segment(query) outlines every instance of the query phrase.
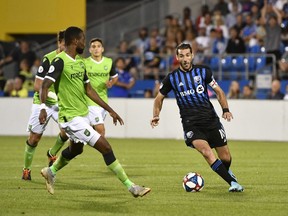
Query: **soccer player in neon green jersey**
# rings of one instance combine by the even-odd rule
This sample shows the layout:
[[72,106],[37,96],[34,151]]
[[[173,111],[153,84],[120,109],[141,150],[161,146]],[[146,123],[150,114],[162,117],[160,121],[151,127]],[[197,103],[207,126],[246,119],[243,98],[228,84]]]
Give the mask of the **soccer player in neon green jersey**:
[[61,128],[65,130],[70,140],[70,146],[65,149],[51,167],[46,167],[41,170],[42,175],[46,181],[46,188],[50,194],[54,194],[54,185],[56,173],[70,162],[73,158],[82,153],[84,144],[87,144],[100,152],[103,156],[105,162],[108,167],[128,189],[134,197],[144,196],[152,189],[136,185],[128,178],[123,168],[115,156],[111,146],[108,141],[90,126],[88,115],[89,111],[85,97],[86,94],[95,102],[105,109],[113,119],[115,126],[118,122],[122,125],[124,123],[120,116],[107,104],[103,101],[92,87],[87,76],[83,59],[78,55],[83,53],[85,46],[85,36],[82,30],[77,27],[70,27],[65,30],[65,51],[58,54],[52,63],[42,85],[40,98],[42,103],[39,117],[39,121],[44,125],[47,119],[46,106],[43,102],[46,101],[49,87],[54,83],[56,92],[59,99],[59,124]]
[[[89,78],[92,87],[93,87],[104,102],[108,103],[108,94],[107,89],[112,87],[116,83],[118,79],[118,75],[114,68],[112,59],[107,57],[103,56],[104,48],[102,40],[98,38],[93,38],[90,42],[89,53],[90,51],[91,56],[85,59],[85,64],[88,78]],[[101,134],[101,136],[105,136],[104,120],[106,116],[106,110],[101,107],[87,96],[86,95],[86,100],[88,104],[89,112],[89,117],[90,123],[97,132]]]
[[[31,180],[31,167],[34,154],[37,146],[47,125],[48,121],[45,124],[40,124],[38,117],[40,112],[40,104],[39,91],[45,75],[48,71],[51,62],[54,57],[59,53],[64,50],[64,31],[60,31],[57,36],[57,43],[58,47],[57,50],[51,52],[45,55],[43,59],[42,63],[38,70],[35,78],[34,87],[35,91],[33,99],[33,103],[30,117],[28,122],[27,131],[30,132],[28,139],[26,143],[24,155],[24,165],[22,177],[23,180]],[[58,114],[57,97],[55,93],[54,86],[50,86],[47,100],[45,101],[46,105],[47,117],[48,120],[51,118],[56,122],[58,122]],[[54,145],[47,153],[49,164],[50,166],[56,159],[56,155],[63,145],[68,138],[65,131],[61,130]]]

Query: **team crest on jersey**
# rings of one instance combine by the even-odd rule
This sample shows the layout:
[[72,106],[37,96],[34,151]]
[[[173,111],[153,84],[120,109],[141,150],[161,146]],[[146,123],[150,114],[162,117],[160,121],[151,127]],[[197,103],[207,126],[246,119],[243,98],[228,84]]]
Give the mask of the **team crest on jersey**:
[[84,63],[82,62],[80,62],[80,67],[84,69],[85,67]]
[[188,131],[186,134],[187,139],[188,138],[192,138],[193,134],[194,135],[193,131]]
[[104,67],[104,70],[108,70],[108,66],[106,64]]
[[195,76],[194,78],[194,82],[198,84],[201,82],[201,77],[199,76]]
[[51,65],[49,68],[49,69],[48,73],[51,73],[55,71],[55,69],[54,65]]
[[40,66],[38,69],[38,73],[42,73],[44,70],[43,66]]
[[99,122],[99,117],[96,117],[95,120],[97,122]]
[[86,129],[84,132],[84,133],[86,136],[90,136],[90,131]]

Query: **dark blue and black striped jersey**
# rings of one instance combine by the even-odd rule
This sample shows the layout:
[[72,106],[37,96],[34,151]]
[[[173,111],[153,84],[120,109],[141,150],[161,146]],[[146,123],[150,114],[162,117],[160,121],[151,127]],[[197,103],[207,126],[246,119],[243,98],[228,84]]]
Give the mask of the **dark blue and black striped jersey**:
[[167,75],[162,82],[160,89],[161,94],[166,95],[172,90],[174,92],[180,112],[181,117],[182,121],[188,119],[196,126],[207,128],[212,128],[219,123],[219,118],[216,113],[212,104],[209,99],[207,86],[208,87],[209,83],[213,82],[214,80],[212,72],[209,67],[203,66],[198,66],[193,65],[191,70],[186,72],[181,70],[180,67]]

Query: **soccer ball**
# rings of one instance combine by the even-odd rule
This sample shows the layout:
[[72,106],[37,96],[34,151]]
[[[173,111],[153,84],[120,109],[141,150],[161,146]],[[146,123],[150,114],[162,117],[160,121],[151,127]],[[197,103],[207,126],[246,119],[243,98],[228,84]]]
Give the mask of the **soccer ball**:
[[183,187],[186,192],[197,192],[203,189],[204,185],[204,181],[203,177],[199,174],[194,172],[189,172],[191,173],[186,174],[183,179]]

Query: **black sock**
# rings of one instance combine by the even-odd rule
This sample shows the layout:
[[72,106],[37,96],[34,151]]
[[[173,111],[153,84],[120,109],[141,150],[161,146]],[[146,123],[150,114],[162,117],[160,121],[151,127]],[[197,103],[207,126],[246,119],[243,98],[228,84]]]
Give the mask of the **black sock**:
[[216,160],[211,166],[212,170],[214,171],[220,176],[230,185],[232,181],[235,181],[230,175],[224,165],[221,161],[222,160],[217,159]]
[[231,160],[229,161],[221,160],[226,169],[229,170],[231,164]]
[[104,155],[103,156],[104,160],[107,166],[108,166],[113,163],[116,159],[114,155],[113,151],[112,151]]

